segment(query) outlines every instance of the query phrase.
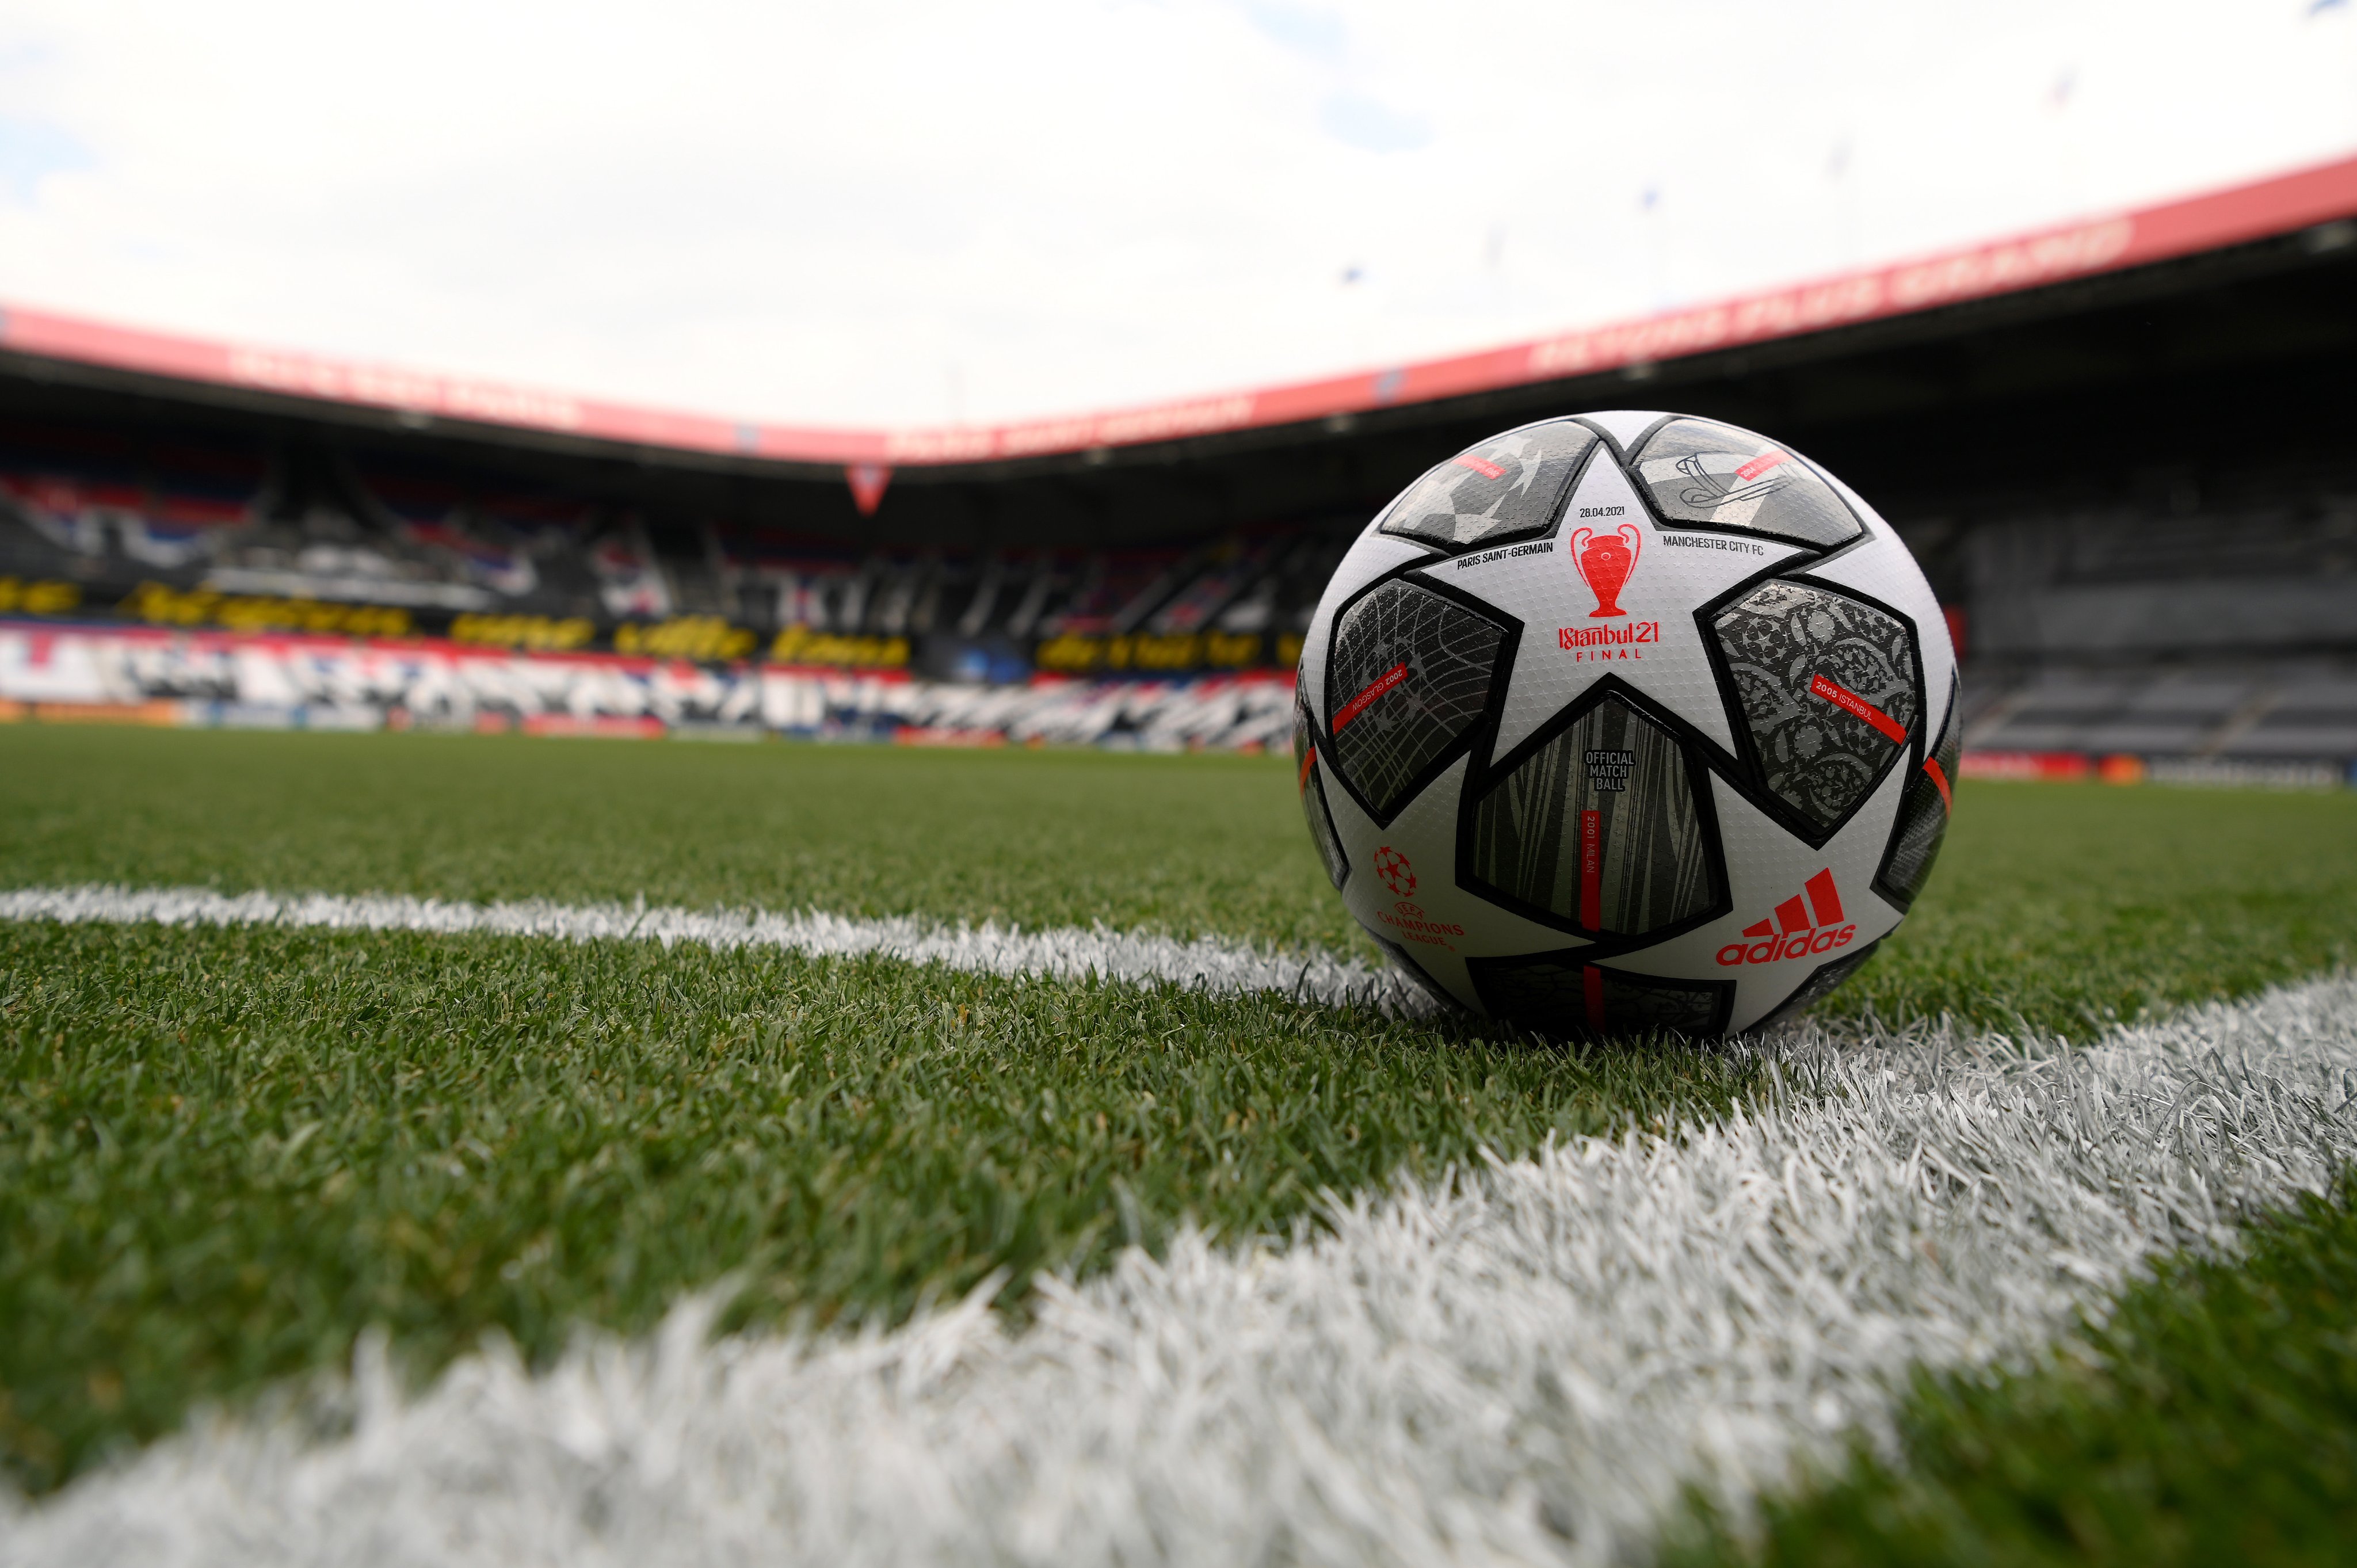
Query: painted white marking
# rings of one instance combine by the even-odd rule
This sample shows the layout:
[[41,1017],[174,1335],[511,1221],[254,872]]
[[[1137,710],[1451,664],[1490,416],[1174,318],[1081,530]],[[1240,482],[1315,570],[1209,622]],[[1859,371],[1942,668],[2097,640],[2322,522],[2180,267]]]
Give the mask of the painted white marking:
[[1207,936],[1189,940],[1103,927],[1026,930],[1017,927],[948,925],[909,916],[870,919],[805,911],[787,914],[604,904],[569,905],[536,900],[480,905],[387,895],[223,894],[202,888],[134,889],[104,885],[0,891],[0,919],[182,925],[258,925],[453,934],[479,932],[578,941],[628,940],[682,942],[722,950],[765,946],[815,956],[877,956],[983,972],[1078,980],[1092,977],[1142,985],[1168,983],[1212,993],[1271,992],[1327,1004],[1367,1004],[1417,1016],[1435,1006],[1423,992],[1390,971],[1322,951],[1302,953]]
[[1041,1282],[1032,1326],[1011,1334],[977,1295],[885,1335],[708,1338],[717,1294],[686,1304],[644,1342],[592,1337],[538,1375],[497,1343],[455,1364],[422,1396],[404,1396],[373,1343],[359,1356],[345,1436],[270,1421],[204,1423],[0,1523],[0,1559],[21,1564],[974,1563],[1605,1563],[1644,1555],[1651,1530],[1689,1478],[1738,1501],[1859,1427],[1885,1441],[1892,1391],[1910,1366],[1955,1367],[2015,1356],[2065,1331],[2158,1250],[2231,1247],[2243,1215],[2327,1185],[2357,1150],[2357,983],[2343,977],[2114,1034],[2093,1049],[1938,1032],[1852,1039],[1793,1032],[1766,1054],[1772,1091],[1731,1118],[1568,1143],[1439,1183],[1334,1199],[1326,1226],[1276,1245],[1181,1238],[1160,1262],[1134,1250],[1103,1278]]

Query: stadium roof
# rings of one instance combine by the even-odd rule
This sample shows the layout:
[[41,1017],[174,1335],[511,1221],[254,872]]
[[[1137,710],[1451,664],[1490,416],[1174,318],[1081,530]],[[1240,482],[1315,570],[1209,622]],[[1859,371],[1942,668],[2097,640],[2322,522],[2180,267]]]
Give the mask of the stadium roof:
[[0,306],[0,365],[18,375],[246,406],[362,414],[409,428],[632,453],[643,458],[710,456],[766,469],[868,465],[952,472],[1105,456],[1111,450],[1298,426],[1718,353],[2085,279],[2284,235],[2357,216],[2357,156],[2223,189],[1814,281],[1476,352],[1307,381],[1108,411],[995,424],[870,429],[799,427],[620,404],[505,382],[163,334],[17,306]]

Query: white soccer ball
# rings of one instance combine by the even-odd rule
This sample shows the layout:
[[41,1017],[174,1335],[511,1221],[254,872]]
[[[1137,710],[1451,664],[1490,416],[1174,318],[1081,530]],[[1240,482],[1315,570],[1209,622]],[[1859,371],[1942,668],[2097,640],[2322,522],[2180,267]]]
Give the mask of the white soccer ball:
[[1840,481],[1781,444],[1715,421],[1658,413],[1612,412],[1538,422],[1481,442],[1420,478],[1372,521],[1343,560],[1315,613],[1299,664],[1295,757],[1304,811],[1328,872],[1350,910],[1408,975],[1444,1000],[1552,1035],[1736,1034],[1805,1008],[1846,978],[1900,922],[1927,877],[1946,829],[1957,757],[1955,657],[1943,618],[1918,566],[1891,527]]

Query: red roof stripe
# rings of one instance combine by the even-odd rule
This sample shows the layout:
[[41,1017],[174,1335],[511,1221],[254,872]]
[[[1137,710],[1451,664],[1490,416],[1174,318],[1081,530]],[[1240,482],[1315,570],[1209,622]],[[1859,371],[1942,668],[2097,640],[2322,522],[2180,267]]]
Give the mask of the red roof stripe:
[[2115,271],[2288,232],[2357,214],[2357,156],[2122,213],[2100,216],[1949,252],[1657,315],[1413,364],[1129,408],[1003,424],[882,430],[768,424],[615,403],[507,382],[175,336],[16,306],[0,307],[0,349],[179,379],[510,427],[554,431],[630,445],[822,464],[881,463],[913,466],[1012,459],[1304,422],[1374,408],[1582,375],[1769,340]]

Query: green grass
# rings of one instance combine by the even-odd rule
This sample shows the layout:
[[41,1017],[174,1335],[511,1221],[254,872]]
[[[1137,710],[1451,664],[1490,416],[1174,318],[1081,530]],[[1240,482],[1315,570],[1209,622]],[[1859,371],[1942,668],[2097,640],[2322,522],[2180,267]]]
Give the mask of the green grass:
[[1284,760],[1220,755],[1157,758],[1074,750],[977,752],[800,745],[724,746],[412,734],[356,736],[115,729],[0,725],[0,881],[16,886],[89,881],[417,895],[475,900],[520,897],[814,908],[856,915],[899,914],[1250,935],[1375,954],[1334,898],[1310,849]]
[[[100,881],[490,898],[529,897],[791,908],[1223,933],[1372,954],[1316,865],[1282,757],[1123,756],[1069,751],[971,753],[797,746],[716,746],[437,736],[315,736],[0,726],[0,881],[13,886]],[[2357,961],[2357,795],[2279,796],[2085,786],[1968,785],[1941,865],[1906,927],[1824,1010],[1895,1018],[1946,1012],[1973,1023],[2088,1032],[2113,1021]]]
[[2267,985],[2357,963],[2357,794],[2289,795],[2087,785],[1968,784],[1930,886],[1897,935],[1821,1012],[1854,1015],[1870,1007],[1887,1021],[1946,1012],[1973,1024],[2086,1033],[2187,1004],[2248,994]]
[[[363,1324],[386,1323],[422,1371],[495,1326],[543,1354],[576,1322],[641,1327],[676,1294],[740,1270],[752,1316],[892,1316],[1009,1268],[1008,1303],[1034,1268],[1094,1269],[1133,1235],[1150,1243],[1189,1215],[1229,1234],[1282,1229],[1311,1212],[1320,1187],[1348,1190],[1497,1148],[1724,1103],[1748,1086],[1707,1054],[1634,1048],[1569,1054],[1449,1029],[1243,999],[1028,983],[761,953],[394,935],[0,926],[0,1455],[21,1483],[42,1488],[216,1401],[343,1359]],[[220,735],[0,726],[0,886],[84,882],[744,905],[1211,931],[1365,950],[1317,868],[1282,759],[624,745],[467,737]],[[2308,973],[2357,953],[2357,798],[1967,786],[1956,831],[1916,916],[1829,1008],[2068,1029]]]
[[1900,1411],[1901,1460],[1856,1452],[1843,1471],[1767,1505],[1757,1539],[1744,1542],[1714,1520],[1670,1563],[1743,1563],[1766,1568],[1976,1568],[1982,1564],[2330,1564],[2357,1554],[2357,1185],[2352,1177],[2332,1201],[2312,1199],[2251,1233],[2247,1256],[2238,1262],[2178,1258],[2125,1293],[2109,1320],[2029,1370],[2003,1376],[1921,1378]]
[[752,1315],[899,1317],[923,1297],[959,1294],[1005,1267],[1010,1306],[1035,1269],[1091,1270],[1131,1239],[1155,1244],[1187,1215],[1230,1236],[1283,1230],[1329,1188],[1346,1192],[1503,1148],[1725,1101],[1742,1083],[1720,1058],[1691,1053],[1560,1053],[1280,1002],[961,975],[885,961],[813,962],[775,952],[308,931],[26,926],[0,931],[0,1455],[23,1485],[52,1486],[116,1442],[155,1436],[199,1400],[228,1398],[347,1357],[355,1329],[382,1322],[423,1370],[499,1326],[535,1355],[555,1349],[572,1322],[644,1327],[680,1293],[745,1270]]

